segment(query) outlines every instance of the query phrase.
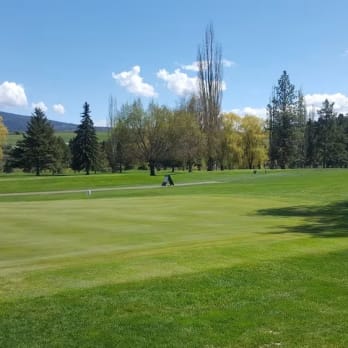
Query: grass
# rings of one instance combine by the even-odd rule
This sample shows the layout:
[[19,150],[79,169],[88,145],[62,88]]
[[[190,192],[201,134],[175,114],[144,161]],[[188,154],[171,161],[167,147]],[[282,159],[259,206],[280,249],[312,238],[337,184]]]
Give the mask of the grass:
[[[216,180],[219,184],[192,186],[95,192],[89,197],[82,193],[40,196],[0,197],[0,347],[111,347],[184,347],[346,347],[348,343],[348,214],[347,170],[292,170],[253,174],[249,171],[176,173],[174,177],[175,184]],[[0,176],[0,192],[46,191],[87,187],[92,188],[160,184],[161,177],[150,178],[147,173],[132,172],[125,174],[60,177]]]
[[[17,141],[23,139],[22,134],[16,134],[12,133],[7,136],[6,146],[7,145],[15,146],[13,145],[15,145]],[[76,134],[74,132],[66,131],[62,131],[60,132],[55,132],[55,135],[58,136],[62,137],[67,144],[75,135]],[[99,131],[97,131],[97,136],[99,141],[103,141],[107,139],[107,132]]]

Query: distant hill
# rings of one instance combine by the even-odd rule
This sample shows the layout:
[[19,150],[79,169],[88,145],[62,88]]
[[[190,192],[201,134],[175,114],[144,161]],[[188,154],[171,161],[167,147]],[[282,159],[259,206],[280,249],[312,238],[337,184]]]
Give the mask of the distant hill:
[[[5,112],[0,111],[0,116],[2,116],[5,125],[10,133],[18,132],[22,132],[26,131],[28,122],[30,118],[30,116],[21,115]],[[76,130],[77,126],[76,124],[62,122],[51,120],[49,120],[56,132],[72,132]],[[108,127],[96,127],[96,130],[101,131],[106,131]]]

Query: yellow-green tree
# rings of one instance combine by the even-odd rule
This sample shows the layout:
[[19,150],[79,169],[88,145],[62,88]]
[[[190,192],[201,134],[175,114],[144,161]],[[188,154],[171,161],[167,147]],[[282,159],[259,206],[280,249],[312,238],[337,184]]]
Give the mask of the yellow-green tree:
[[5,143],[6,143],[6,139],[8,134],[8,131],[6,127],[3,123],[3,120],[1,116],[0,117],[0,162],[3,158],[3,152],[2,148]]
[[241,168],[243,165],[243,150],[242,146],[241,125],[241,117],[234,113],[227,113],[222,115],[223,129],[223,138],[226,139],[225,145],[228,150],[228,154],[225,159],[228,168]]
[[267,135],[265,131],[265,125],[264,120],[256,116],[246,115],[241,120],[241,140],[242,144],[244,165],[250,169],[263,166],[267,159]]
[[228,150],[227,162],[229,168],[252,168],[261,167],[268,160],[267,151],[267,134],[266,134],[264,121],[259,117],[248,115],[242,117],[234,113],[228,113],[223,115],[223,130],[226,141],[226,146]]

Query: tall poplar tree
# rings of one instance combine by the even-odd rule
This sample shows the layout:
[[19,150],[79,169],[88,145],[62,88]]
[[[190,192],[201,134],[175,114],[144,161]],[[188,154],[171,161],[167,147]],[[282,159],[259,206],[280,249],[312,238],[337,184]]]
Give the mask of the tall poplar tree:
[[219,117],[220,115],[222,97],[223,77],[222,52],[221,46],[216,43],[213,26],[211,23],[206,29],[203,44],[199,47],[197,57],[198,64],[199,100],[199,118],[202,129],[206,136],[207,143],[206,152],[207,170],[213,170],[217,158],[221,121]]
[[72,161],[72,169],[79,171],[84,170],[88,176],[91,170],[95,170],[96,168],[99,148],[95,129],[90,113],[91,113],[89,104],[86,101],[83,107],[83,111],[81,115],[81,122],[76,131],[75,130],[76,135],[73,139],[71,143]]

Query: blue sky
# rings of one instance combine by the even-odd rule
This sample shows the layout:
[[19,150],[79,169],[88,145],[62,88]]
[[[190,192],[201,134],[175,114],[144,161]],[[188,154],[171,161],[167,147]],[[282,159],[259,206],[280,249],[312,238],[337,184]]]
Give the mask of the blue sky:
[[225,61],[224,80],[226,87],[222,104],[223,110],[263,114],[272,90],[283,70],[287,70],[291,80],[297,88],[302,88],[309,106],[318,107],[325,97],[335,102],[339,112],[348,112],[348,43],[347,26],[348,0],[217,0],[213,1],[199,0],[145,0],[112,1],[102,0],[14,0],[8,1],[0,0],[1,6],[0,110],[30,115],[35,105],[43,106],[49,119],[78,123],[83,104],[86,100],[91,106],[93,121],[99,125],[104,124],[108,113],[108,98],[112,94],[120,105],[141,96],[145,104],[153,99],[160,104],[175,106],[182,96],[194,90],[196,74],[194,67],[198,46],[202,41],[206,25],[213,23],[217,40],[221,45]]

